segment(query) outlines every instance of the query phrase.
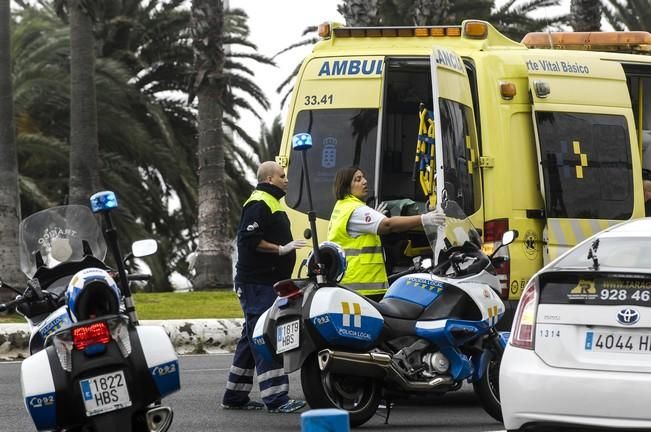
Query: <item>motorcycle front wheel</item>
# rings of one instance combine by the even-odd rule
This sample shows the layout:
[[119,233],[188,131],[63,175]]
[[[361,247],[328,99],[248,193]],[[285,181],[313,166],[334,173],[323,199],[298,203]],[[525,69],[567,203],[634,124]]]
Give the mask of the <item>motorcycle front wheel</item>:
[[304,395],[311,408],[333,408],[345,410],[349,413],[349,419],[351,427],[359,426],[365,423],[374,415],[378,408],[381,396],[381,382],[372,378],[326,372],[322,372],[318,365],[317,353],[315,352],[306,359],[301,369],[301,383]]
[[486,369],[482,377],[479,381],[473,383],[474,392],[478,397],[483,409],[492,417],[500,422],[503,422],[499,391],[499,370],[501,362],[501,354],[495,354],[493,358],[487,365]]

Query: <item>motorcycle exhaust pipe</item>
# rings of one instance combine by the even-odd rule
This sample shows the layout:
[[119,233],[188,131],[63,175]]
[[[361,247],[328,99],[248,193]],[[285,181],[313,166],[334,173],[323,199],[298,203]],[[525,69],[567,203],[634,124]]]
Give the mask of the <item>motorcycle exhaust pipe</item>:
[[171,425],[173,418],[173,412],[171,408],[166,406],[158,406],[147,411],[145,415],[147,426],[150,432],[166,432]]
[[387,354],[377,353],[355,353],[335,351],[328,349],[324,349],[318,353],[318,360],[321,371],[327,371],[349,375],[355,375],[373,378],[384,378],[391,365],[391,356]]
[[403,390],[420,391],[428,391],[440,386],[454,384],[454,382],[449,376],[441,376],[435,377],[428,381],[417,382],[408,380],[392,363],[392,359],[390,355],[381,353],[354,353],[337,351],[333,351],[329,349],[325,349],[319,352],[318,358],[321,371],[327,371],[350,375],[355,375],[376,378],[386,378],[400,386]]

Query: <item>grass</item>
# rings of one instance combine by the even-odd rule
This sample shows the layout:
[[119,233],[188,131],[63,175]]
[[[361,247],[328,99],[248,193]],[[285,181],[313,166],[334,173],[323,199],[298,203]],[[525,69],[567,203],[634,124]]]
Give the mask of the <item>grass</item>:
[[[204,292],[152,293],[135,293],[134,300],[139,320],[186,319],[235,318],[242,318],[243,314],[237,297],[233,291],[228,290]],[[22,323],[26,320],[16,314],[0,316],[0,323]]]

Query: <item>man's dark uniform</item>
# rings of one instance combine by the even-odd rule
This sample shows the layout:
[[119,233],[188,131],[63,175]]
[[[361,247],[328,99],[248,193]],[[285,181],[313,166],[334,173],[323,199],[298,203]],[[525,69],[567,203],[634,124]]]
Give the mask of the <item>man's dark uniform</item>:
[[291,277],[296,258],[294,251],[282,256],[270,253],[259,252],[256,249],[261,240],[278,245],[284,245],[292,241],[289,219],[279,201],[285,194],[283,190],[269,183],[260,183],[244,205],[237,234],[238,259],[236,267],[235,288],[245,315],[245,321],[241,337],[236,349],[223,400],[223,405],[236,406],[245,405],[249,400],[249,393],[252,388],[254,365],[257,372],[261,396],[268,409],[273,409],[288,402],[288,377],[284,373],[282,363],[269,363],[259,356],[253,348],[252,335],[255,325],[262,313],[272,305],[276,297],[273,287],[274,282]]

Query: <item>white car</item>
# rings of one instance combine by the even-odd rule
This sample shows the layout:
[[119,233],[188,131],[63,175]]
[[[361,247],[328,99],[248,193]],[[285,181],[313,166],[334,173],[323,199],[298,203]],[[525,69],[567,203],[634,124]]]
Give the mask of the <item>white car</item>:
[[651,218],[626,222],[601,232],[573,248],[535,274],[526,286],[517,309],[510,338],[500,366],[500,392],[504,425],[509,432],[525,426],[544,425],[550,426],[624,428],[651,430]]

